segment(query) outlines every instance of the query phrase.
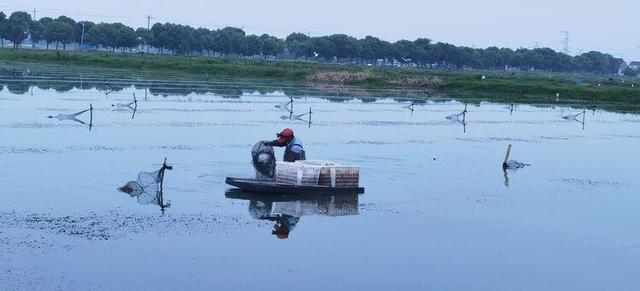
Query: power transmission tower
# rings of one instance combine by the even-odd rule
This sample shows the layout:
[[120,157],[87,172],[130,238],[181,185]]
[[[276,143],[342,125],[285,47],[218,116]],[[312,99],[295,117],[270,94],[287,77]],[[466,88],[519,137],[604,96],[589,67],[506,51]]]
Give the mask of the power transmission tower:
[[34,7],[33,12],[33,17],[32,15],[33,21],[37,21],[36,16],[36,10]]
[[152,17],[149,15],[146,16],[147,20],[147,28],[149,31],[150,27],[150,22]]
[[569,31],[560,31],[563,35],[564,36],[561,42],[563,45],[563,53],[568,55],[570,53],[569,46],[570,42]]

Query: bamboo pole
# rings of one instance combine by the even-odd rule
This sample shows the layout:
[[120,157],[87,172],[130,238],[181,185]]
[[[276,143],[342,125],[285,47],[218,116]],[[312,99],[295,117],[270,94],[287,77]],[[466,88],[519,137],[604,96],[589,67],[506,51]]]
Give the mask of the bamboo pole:
[[510,153],[512,146],[510,143],[507,148],[507,149],[504,160],[503,164],[503,168],[505,169],[509,166],[508,165],[507,163],[510,155]]

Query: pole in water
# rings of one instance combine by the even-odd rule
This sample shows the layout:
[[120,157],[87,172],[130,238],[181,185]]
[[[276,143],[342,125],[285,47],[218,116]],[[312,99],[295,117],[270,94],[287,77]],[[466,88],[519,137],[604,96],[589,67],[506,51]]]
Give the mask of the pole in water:
[[508,167],[508,161],[510,154],[510,153],[512,146],[510,143],[507,148],[507,149],[504,160],[502,166],[505,171]]
[[89,129],[91,132],[93,117],[93,109],[92,104],[90,104],[90,108],[89,110],[90,114],[90,118]]

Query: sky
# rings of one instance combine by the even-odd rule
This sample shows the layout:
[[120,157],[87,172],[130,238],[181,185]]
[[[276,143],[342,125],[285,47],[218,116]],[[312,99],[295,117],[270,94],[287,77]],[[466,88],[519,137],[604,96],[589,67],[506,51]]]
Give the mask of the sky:
[[242,27],[250,34],[268,33],[282,38],[292,32],[308,33],[314,36],[342,33],[361,38],[367,35],[372,35],[388,41],[426,37],[435,41],[480,48],[492,46],[518,48],[549,47],[559,51],[563,49],[563,34],[559,31],[569,31],[571,55],[595,50],[602,51],[627,60],[640,60],[640,38],[637,29],[640,22],[640,0],[613,0],[605,1],[583,0],[542,0],[532,1],[510,0],[396,0],[390,1],[364,0],[283,0],[261,1],[235,0],[229,1],[207,0],[108,0],[104,1],[70,0],[1,0],[0,9],[7,15],[16,10],[36,12],[36,17],[66,15],[78,20],[90,20],[96,22],[121,22],[134,27],[146,27],[148,14],[152,16],[151,22],[172,22],[213,29],[228,26]]

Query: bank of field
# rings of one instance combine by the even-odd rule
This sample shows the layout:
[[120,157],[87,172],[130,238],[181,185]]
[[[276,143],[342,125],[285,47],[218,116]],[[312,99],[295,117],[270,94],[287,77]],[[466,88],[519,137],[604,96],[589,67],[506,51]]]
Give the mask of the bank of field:
[[345,64],[282,60],[274,61],[236,58],[216,58],[96,52],[75,52],[32,50],[12,50],[2,49],[0,53],[0,62],[23,62],[85,67],[129,69],[139,70],[160,75],[164,72],[178,73],[201,74],[212,78],[219,77],[243,77],[306,82],[321,84],[354,85],[364,88],[390,88],[417,89],[432,93],[439,92],[453,94],[483,96],[503,99],[516,97],[520,99],[531,97],[553,100],[558,96],[563,99],[580,100],[591,102],[621,102],[627,104],[640,104],[640,84],[637,78],[572,74],[488,71],[438,70],[407,68],[382,68]]

